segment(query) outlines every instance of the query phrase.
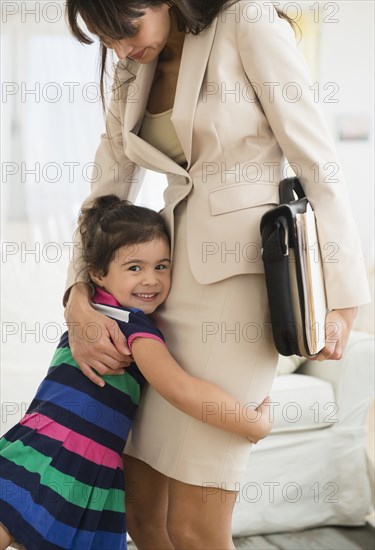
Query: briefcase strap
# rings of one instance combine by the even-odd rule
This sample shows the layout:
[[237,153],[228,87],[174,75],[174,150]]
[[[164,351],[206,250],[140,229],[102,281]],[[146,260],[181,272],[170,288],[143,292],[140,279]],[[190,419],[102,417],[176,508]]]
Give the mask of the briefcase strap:
[[289,177],[284,179],[280,182],[279,189],[279,200],[280,204],[287,204],[293,202],[295,200],[294,191],[300,199],[305,197],[305,193],[299,180],[297,177]]

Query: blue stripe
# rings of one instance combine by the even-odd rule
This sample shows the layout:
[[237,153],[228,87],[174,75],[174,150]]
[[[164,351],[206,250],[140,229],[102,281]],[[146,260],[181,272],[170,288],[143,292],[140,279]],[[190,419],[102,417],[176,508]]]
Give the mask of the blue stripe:
[[[76,367],[64,363],[51,368],[46,378],[47,380],[71,387],[88,395],[107,406],[120,412],[129,418],[133,418],[137,407],[132,400],[130,396],[122,390],[126,390],[126,384],[121,383],[121,390],[111,384],[106,384],[102,389],[87,379]],[[130,374],[138,382],[131,369],[127,368],[126,375],[122,375],[120,378],[125,377]],[[120,377],[115,377],[117,381]]]
[[62,335],[59,343],[57,347],[58,348],[64,348],[69,347],[69,332],[67,331],[62,334]]
[[14,486],[21,487],[24,491],[30,495],[35,503],[43,506],[52,517],[61,517],[61,510],[63,510],[64,516],[64,523],[73,528],[94,531],[98,529],[109,530],[114,533],[121,533],[125,531],[124,522],[124,513],[107,510],[95,510],[85,509],[77,505],[67,501],[57,492],[47,485],[41,485],[39,474],[29,472],[24,468],[8,461],[0,456],[0,471],[6,482],[0,482],[0,522],[5,518],[12,523],[13,519],[12,513],[8,518],[4,508],[5,501],[9,500],[8,496]]
[[132,424],[131,419],[112,408],[107,406],[88,395],[82,392],[56,382],[44,380],[39,389],[35,398],[41,401],[44,400],[56,404],[89,422],[106,430],[120,437],[124,437],[127,433]]
[[[18,512],[23,515],[23,519],[31,525],[33,529],[40,533],[44,540],[70,550],[102,550],[106,548],[113,550],[122,550],[126,549],[126,533],[118,534],[105,531],[79,531],[58,521],[42,506],[35,503],[28,492],[7,480],[7,493],[6,498],[8,503]],[[0,478],[0,482],[6,481]]]

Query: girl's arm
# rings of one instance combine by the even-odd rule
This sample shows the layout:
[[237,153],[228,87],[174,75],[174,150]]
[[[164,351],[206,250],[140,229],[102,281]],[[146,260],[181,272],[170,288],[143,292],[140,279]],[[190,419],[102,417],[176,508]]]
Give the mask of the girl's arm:
[[255,443],[266,436],[271,430],[269,399],[267,399],[259,406],[253,403],[248,405],[242,404],[224,390],[212,383],[190,375],[182,369],[170,354],[166,346],[157,340],[145,338],[134,338],[131,347],[134,359],[139,369],[150,384],[160,395],[177,408],[189,415],[199,420],[245,437]]

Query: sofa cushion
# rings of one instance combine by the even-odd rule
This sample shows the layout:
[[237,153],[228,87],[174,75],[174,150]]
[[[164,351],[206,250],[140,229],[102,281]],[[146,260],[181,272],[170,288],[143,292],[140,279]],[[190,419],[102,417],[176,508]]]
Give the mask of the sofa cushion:
[[279,376],[275,377],[270,396],[273,403],[271,409],[271,414],[273,414],[273,428],[272,433],[287,432],[301,430],[315,430],[327,427],[338,422],[338,407],[335,401],[333,386],[328,382],[311,376],[299,374],[287,374],[284,376]]
[[290,374],[297,370],[301,364],[305,362],[306,358],[295,355],[287,356],[281,356],[280,354],[279,358],[276,373],[277,375],[281,375]]

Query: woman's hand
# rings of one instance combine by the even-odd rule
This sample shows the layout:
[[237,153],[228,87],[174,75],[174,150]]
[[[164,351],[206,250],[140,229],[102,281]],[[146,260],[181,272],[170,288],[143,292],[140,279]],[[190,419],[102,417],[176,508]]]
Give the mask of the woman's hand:
[[253,425],[252,433],[247,437],[254,445],[260,440],[266,437],[270,433],[272,429],[271,412],[270,410],[271,400],[268,395],[264,400],[255,410],[258,416]]
[[354,307],[355,308],[349,308],[332,310],[326,315],[325,330],[325,346],[314,359],[320,361],[328,359],[333,360],[337,360],[341,358],[349,337],[353,323],[357,314],[358,308]]
[[69,332],[69,341],[73,357],[85,375],[92,381],[100,386],[104,386],[106,382],[95,373],[103,375],[121,375],[124,371],[123,367],[128,366],[133,360],[125,338],[118,326],[117,322],[100,313],[93,309],[90,303],[90,286],[84,283],[77,283],[71,289],[65,312],[65,317]]

